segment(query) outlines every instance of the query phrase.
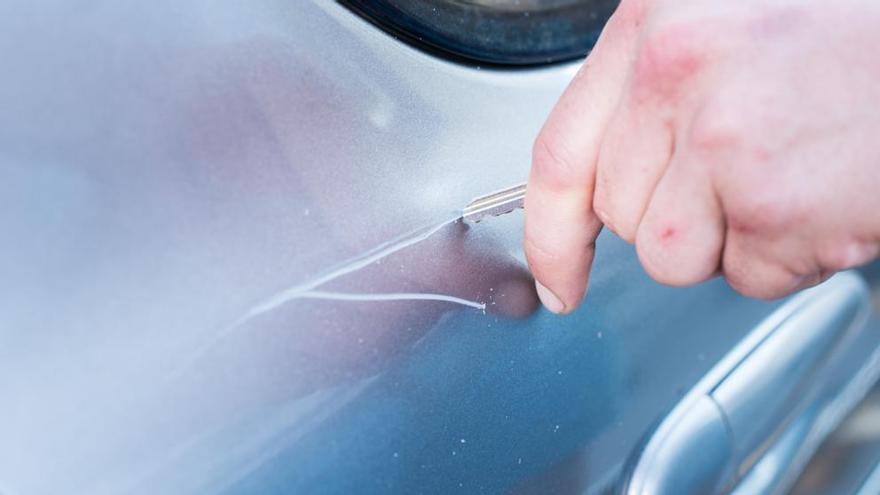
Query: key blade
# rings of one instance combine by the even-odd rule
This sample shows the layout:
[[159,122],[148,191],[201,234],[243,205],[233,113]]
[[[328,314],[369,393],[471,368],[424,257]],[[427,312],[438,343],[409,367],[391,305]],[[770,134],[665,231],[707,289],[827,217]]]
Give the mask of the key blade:
[[526,184],[524,183],[477,198],[476,198],[464,208],[462,216],[463,220],[469,222],[476,223],[488,216],[499,216],[523,207],[526,190]]

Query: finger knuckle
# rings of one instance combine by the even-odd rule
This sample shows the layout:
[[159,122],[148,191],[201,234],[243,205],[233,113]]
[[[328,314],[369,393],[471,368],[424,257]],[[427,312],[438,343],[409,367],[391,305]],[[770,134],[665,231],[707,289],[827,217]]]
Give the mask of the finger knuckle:
[[747,277],[739,276],[726,275],[726,279],[729,286],[737,293],[746,297],[752,298],[763,299],[763,293],[758,290],[756,285]]
[[636,248],[639,259],[646,273],[654,280],[664,285],[677,286],[686,285],[692,282],[681,275],[688,270],[681,270],[681,265],[676,259],[672,250],[654,237],[640,234],[636,240]]
[[[619,221],[619,215],[616,214],[616,209],[611,198],[611,194],[610,187],[607,175],[602,173],[601,168],[597,175],[595,191],[594,190],[592,208],[597,217],[605,227],[615,234],[624,238],[625,233],[620,230]],[[626,241],[632,242],[631,238]]]
[[600,218],[604,217],[603,222],[613,233],[629,244],[634,244],[636,240],[638,227],[637,222],[632,215],[628,215],[623,212],[618,212],[613,209],[597,210],[602,212]]
[[663,285],[674,285],[674,280],[668,274],[661,263],[656,260],[652,253],[648,255],[648,250],[642,249],[637,249],[638,256],[641,264],[645,272],[650,278]]
[[793,275],[789,274],[783,269],[776,269],[766,266],[759,266],[747,259],[725,259],[723,270],[726,281],[731,288],[741,295],[752,298],[766,300],[776,299],[784,296],[791,292],[795,279]]
[[754,276],[740,266],[735,269],[731,269],[725,266],[725,278],[729,286],[738,293],[744,296],[754,298],[763,299],[766,294],[766,287],[762,287],[762,284],[757,282]]
[[593,201],[593,209],[599,219],[605,226],[614,230],[612,223],[614,222],[609,213],[610,207],[607,188],[604,184],[606,180],[600,172],[597,177],[596,187],[594,192]]
[[592,207],[596,215],[607,228],[630,244],[634,243],[638,226],[640,211],[636,211],[633,205],[638,203],[638,198],[633,198],[631,194],[626,193],[615,180],[608,164],[603,164],[601,159],[598,167]]
[[726,214],[729,228],[739,233],[757,235],[768,237],[775,237],[783,233],[790,233],[801,224],[809,213],[808,208],[795,198],[790,198],[781,190],[773,185],[775,181],[765,181],[752,183],[745,187],[741,187],[734,193],[726,198]]
[[736,257],[726,254],[722,263],[722,268],[725,279],[730,287],[740,294],[744,294],[750,288],[748,270],[744,267],[740,257]]
[[583,180],[583,171],[575,156],[571,146],[560,133],[551,128],[541,132],[535,141],[532,150],[532,173],[538,175],[542,183],[550,187],[566,187]]

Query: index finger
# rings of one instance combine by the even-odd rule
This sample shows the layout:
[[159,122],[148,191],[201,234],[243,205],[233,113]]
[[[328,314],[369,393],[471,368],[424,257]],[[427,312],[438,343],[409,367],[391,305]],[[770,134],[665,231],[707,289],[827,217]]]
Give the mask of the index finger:
[[639,2],[624,2],[623,6],[612,16],[595,47],[552,111],[535,142],[526,198],[524,247],[529,266],[536,280],[537,291],[546,308],[555,313],[566,314],[575,310],[585,295],[596,240],[602,225],[592,208],[598,154],[604,130],[617,105],[631,62],[637,25],[642,13],[632,6]]

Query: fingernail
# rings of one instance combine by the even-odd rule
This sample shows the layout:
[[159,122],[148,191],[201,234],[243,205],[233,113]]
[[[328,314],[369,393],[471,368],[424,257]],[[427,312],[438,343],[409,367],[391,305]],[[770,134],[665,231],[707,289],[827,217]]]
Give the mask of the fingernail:
[[556,314],[561,314],[565,309],[565,304],[552,292],[536,280],[535,283],[537,293],[543,305],[550,311]]

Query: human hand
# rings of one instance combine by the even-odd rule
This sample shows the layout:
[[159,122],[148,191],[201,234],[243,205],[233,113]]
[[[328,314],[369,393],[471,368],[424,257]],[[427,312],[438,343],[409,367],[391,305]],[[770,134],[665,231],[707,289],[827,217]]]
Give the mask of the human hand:
[[660,283],[675,286],[692,285],[722,273],[737,292],[757,298],[776,298],[818,283],[837,271],[865,263],[878,255],[880,244],[880,148],[874,141],[880,127],[880,60],[872,53],[879,40],[880,5],[867,1],[850,0],[845,2],[760,0],[727,3],[721,0],[623,0],[589,57],[552,112],[535,143],[526,204],[525,251],[545,306],[557,313],[570,313],[580,304],[586,289],[597,235],[603,225],[634,245],[645,271]]

